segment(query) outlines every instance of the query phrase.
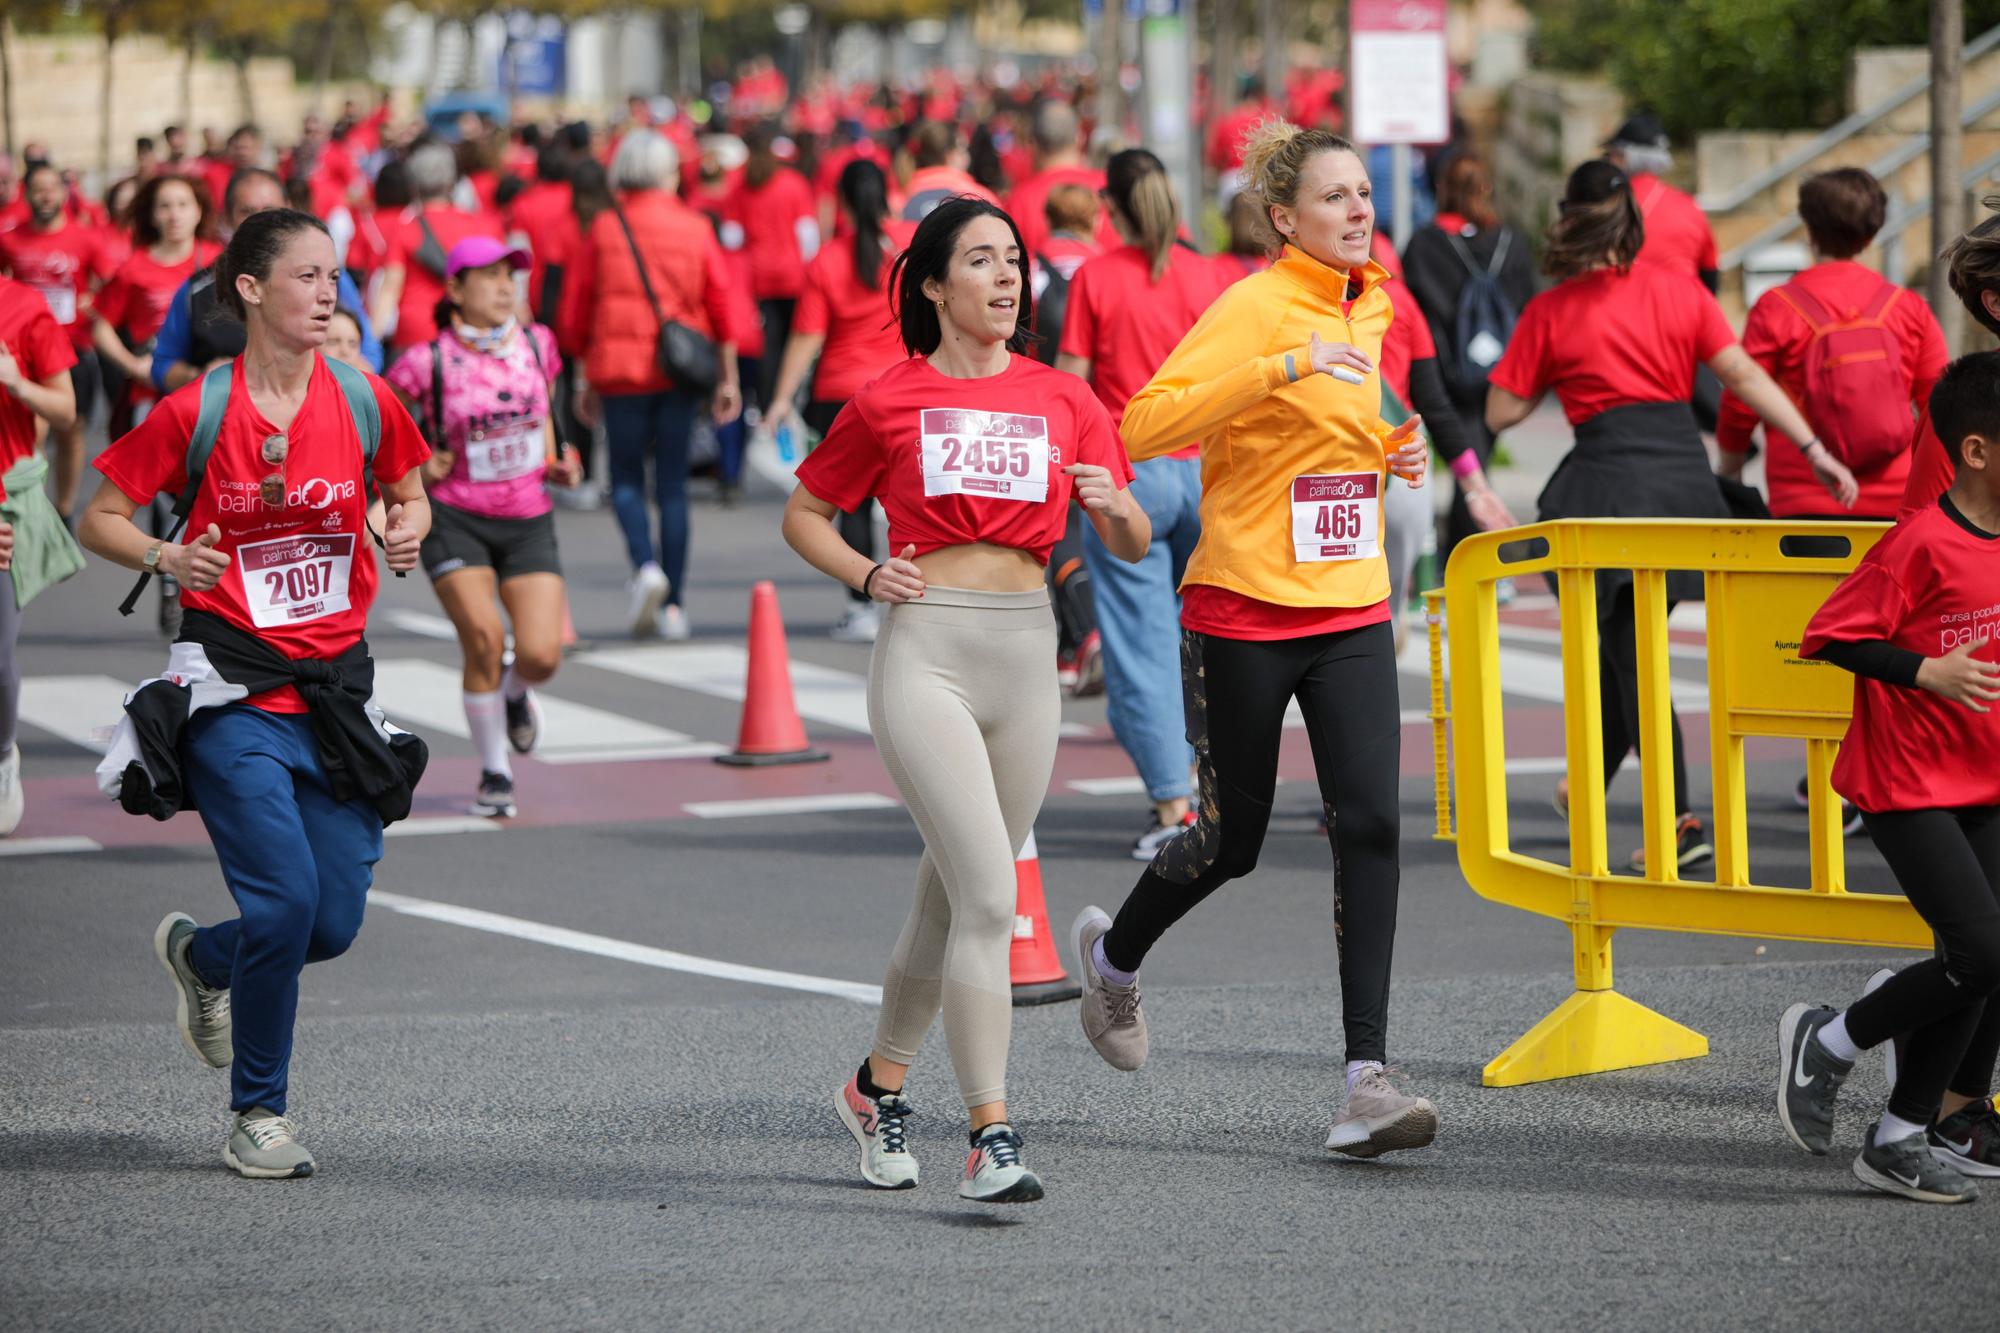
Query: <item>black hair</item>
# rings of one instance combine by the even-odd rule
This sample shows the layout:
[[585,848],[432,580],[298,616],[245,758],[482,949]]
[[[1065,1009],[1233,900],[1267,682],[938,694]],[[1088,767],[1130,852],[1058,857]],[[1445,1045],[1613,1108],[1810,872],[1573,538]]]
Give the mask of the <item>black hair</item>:
[[30,163],[19,179],[21,188],[24,194],[37,173],[46,171],[55,174],[61,183],[61,173],[52,162],[45,160],[40,160]]
[[383,164],[375,178],[372,195],[376,207],[382,209],[399,209],[407,207],[414,201],[414,191],[406,163],[399,157]]
[[598,215],[611,209],[614,203],[605,167],[593,158],[585,157],[575,160],[570,177],[572,188],[572,211],[586,234]]
[[498,179],[494,192],[494,202],[496,207],[504,209],[511,205],[527,187],[527,182],[512,174],[503,172]]
[[840,201],[854,219],[853,258],[856,275],[868,290],[879,290],[884,246],[884,221],[888,211],[886,176],[878,164],[867,159],[858,158],[846,164],[837,180],[837,191]]
[[542,182],[559,183],[567,181],[572,168],[573,154],[565,142],[559,138],[541,146],[536,158],[536,178]]
[[1968,354],[1951,363],[1933,389],[1929,402],[1931,424],[1956,468],[1962,465],[1963,440],[1977,434],[1991,444],[2000,442],[2000,350]]
[[273,171],[260,167],[242,167],[231,173],[225,186],[221,206],[225,219],[234,212],[237,199],[243,187],[252,180],[264,179],[280,187],[281,192],[286,192],[286,183]]
[[268,280],[278,258],[293,237],[310,229],[331,237],[327,226],[312,214],[289,208],[261,210],[245,220],[215,263],[215,297],[224,309],[240,321],[246,319],[246,310],[236,283],[237,277],[247,275],[261,281]]
[[1016,330],[1006,343],[1009,352],[1024,353],[1032,339],[1033,295],[1028,276],[1028,256],[1016,223],[1002,208],[975,196],[959,194],[938,204],[919,224],[910,244],[897,258],[891,272],[902,340],[910,355],[929,355],[941,344],[943,332],[935,306],[922,290],[925,280],[945,281],[960,233],[977,217],[994,216],[1007,225],[1020,258],[1021,280],[1018,290]]
[[591,145],[592,132],[588,122],[579,120],[566,123],[559,131],[557,141],[570,149],[572,153],[587,153]]
[[135,151],[140,153],[154,152],[155,146],[154,140],[149,136],[139,136],[135,142]]

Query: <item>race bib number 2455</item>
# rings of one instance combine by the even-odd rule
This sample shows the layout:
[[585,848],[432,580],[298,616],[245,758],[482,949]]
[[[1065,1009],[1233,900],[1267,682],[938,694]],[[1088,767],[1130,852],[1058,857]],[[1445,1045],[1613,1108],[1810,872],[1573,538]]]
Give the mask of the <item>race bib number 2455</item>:
[[960,409],[924,409],[921,413],[920,444],[925,496],[961,494],[1040,504],[1047,500],[1049,471],[1052,460],[1045,417]]

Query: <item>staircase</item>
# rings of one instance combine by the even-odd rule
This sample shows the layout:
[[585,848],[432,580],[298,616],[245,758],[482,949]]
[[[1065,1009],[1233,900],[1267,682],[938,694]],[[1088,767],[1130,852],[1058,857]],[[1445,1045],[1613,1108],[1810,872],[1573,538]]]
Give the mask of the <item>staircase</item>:
[[[1920,47],[1857,51],[1850,66],[1848,117],[1824,132],[1712,132],[1701,136],[1697,150],[1698,198],[1708,214],[1720,248],[1724,303],[1738,318],[1762,290],[1807,263],[1804,230],[1796,215],[1797,187],[1806,175],[1836,167],[1863,166],[1880,179],[1890,199],[1889,218],[1873,248],[1860,258],[1897,282],[1911,282],[1928,267],[1930,256],[1928,50]],[[1960,179],[1973,206],[1970,216],[1980,218],[1979,198],[2000,189],[1992,177],[2000,168],[2000,27],[1976,37],[1966,48],[1962,97],[1963,153]]]

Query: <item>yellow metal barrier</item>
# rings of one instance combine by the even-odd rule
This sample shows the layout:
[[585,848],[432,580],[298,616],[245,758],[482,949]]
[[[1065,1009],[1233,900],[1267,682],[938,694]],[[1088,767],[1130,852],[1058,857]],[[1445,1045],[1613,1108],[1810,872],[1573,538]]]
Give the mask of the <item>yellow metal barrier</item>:
[[[1849,718],[1852,686],[1847,672],[1798,657],[1799,640],[1814,610],[1886,530],[1884,524],[1588,520],[1545,523],[1467,539],[1456,548],[1446,574],[1446,593],[1460,866],[1471,886],[1485,898],[1562,921],[1572,930],[1576,993],[1484,1068],[1486,1086],[1507,1086],[1705,1055],[1705,1037],[1613,991],[1611,936],[1620,927],[1920,949],[1931,948],[1931,934],[1900,894],[1847,893],[1838,797],[1828,785],[1833,759]],[[1560,609],[1570,848],[1567,866],[1514,851],[1510,844],[1496,581],[1546,574],[1556,579]],[[1674,570],[1700,571],[1705,583],[1715,877],[1712,883],[1684,881],[1676,868],[1671,756],[1666,576]],[[1640,764],[1647,873],[1640,877],[1610,874],[1602,761],[1596,571],[1633,570],[1641,718]],[[1744,779],[1744,741],[1753,736],[1804,740],[1810,793],[1811,889],[1763,887],[1750,881]],[[1434,648],[1433,718],[1442,711]],[[1441,836],[1450,814],[1440,798]]]

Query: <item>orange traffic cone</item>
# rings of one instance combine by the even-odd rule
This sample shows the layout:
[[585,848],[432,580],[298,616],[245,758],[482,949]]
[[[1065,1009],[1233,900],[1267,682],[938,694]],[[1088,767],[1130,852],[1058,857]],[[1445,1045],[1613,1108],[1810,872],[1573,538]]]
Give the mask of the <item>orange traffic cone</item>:
[[733,753],[716,756],[716,762],[738,766],[763,766],[827,760],[830,754],[809,745],[796,705],[789,669],[788,650],[774,583],[762,580],[752,588],[745,698],[737,746]]
[[1066,974],[1051,937],[1036,842],[1032,831],[1016,860],[1017,904],[1010,959],[1013,1004],[1018,1007],[1066,1001],[1081,997],[1081,988]]

